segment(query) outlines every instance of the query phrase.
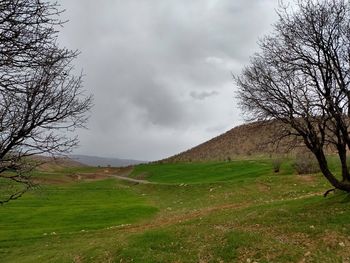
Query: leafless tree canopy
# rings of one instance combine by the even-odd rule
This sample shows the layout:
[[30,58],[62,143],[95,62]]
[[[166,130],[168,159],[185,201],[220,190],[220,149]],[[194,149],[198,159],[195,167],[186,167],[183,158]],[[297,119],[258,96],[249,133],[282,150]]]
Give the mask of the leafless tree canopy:
[[[260,41],[261,51],[252,58],[250,66],[246,67],[236,81],[239,87],[239,95],[242,107],[250,117],[257,119],[276,119],[286,124],[289,133],[301,137],[307,146],[317,159],[321,170],[324,175],[334,187],[350,192],[350,177],[347,164],[347,152],[350,148],[349,126],[350,120],[350,2],[343,0],[298,0],[296,9],[289,6],[281,6],[278,12],[279,20],[274,26],[274,33]],[[330,171],[323,148],[328,145],[333,145],[337,150],[342,166],[342,179],[340,180]]]
[[[85,125],[87,118],[87,112],[91,106],[91,97],[84,94],[81,75],[75,76],[73,72],[72,61],[78,55],[77,51],[60,48],[57,44],[57,30],[65,23],[58,18],[61,12],[57,3],[47,2],[43,0],[1,0],[0,5],[0,141],[0,191],[3,191],[0,203],[16,198],[33,185],[27,172],[33,167],[28,161],[28,156],[45,153],[50,154],[66,153],[78,144],[77,138],[69,136],[69,132]],[[9,183],[5,181],[11,181],[13,189],[6,191]]]

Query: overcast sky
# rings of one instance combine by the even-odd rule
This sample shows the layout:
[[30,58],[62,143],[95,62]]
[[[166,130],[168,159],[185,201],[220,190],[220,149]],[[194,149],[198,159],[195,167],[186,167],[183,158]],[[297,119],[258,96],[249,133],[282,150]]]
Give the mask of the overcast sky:
[[62,46],[80,50],[81,54],[74,63],[75,68],[84,72],[84,88],[94,95],[94,104],[87,130],[79,130],[80,146],[74,153],[111,157],[145,160],[155,160],[179,153],[222,133],[242,123],[244,119],[239,110],[235,98],[235,88],[231,74],[238,74],[244,66],[249,63],[249,57],[258,50],[257,40],[265,34],[271,31],[271,24],[276,20],[275,9],[279,0],[100,0],[58,0],[62,7],[67,10],[62,16],[70,21],[60,31],[60,42]]

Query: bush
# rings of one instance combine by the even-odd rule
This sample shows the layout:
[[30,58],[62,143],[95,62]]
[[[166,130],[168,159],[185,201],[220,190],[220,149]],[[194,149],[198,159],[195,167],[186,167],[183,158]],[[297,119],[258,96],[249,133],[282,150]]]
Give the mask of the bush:
[[273,170],[275,173],[279,173],[280,171],[280,170],[282,163],[282,159],[278,158],[276,160],[275,158],[272,162],[273,166]]
[[311,153],[307,152],[301,152],[303,153],[298,153],[296,156],[293,166],[296,172],[301,175],[302,174],[311,174],[320,172],[319,164],[318,163],[316,159]]

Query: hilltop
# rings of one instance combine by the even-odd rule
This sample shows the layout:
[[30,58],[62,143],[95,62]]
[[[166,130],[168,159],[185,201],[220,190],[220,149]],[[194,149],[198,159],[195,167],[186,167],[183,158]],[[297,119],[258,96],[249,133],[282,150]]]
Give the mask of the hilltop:
[[[271,121],[262,121],[245,124],[236,127],[212,139],[186,151],[165,159],[161,162],[198,162],[207,161],[224,161],[238,158],[242,158],[262,156],[270,156],[276,153],[280,154],[294,152],[296,148],[290,149],[290,139],[286,139],[280,140],[276,145],[276,133],[281,127],[281,123],[273,120]],[[297,143],[299,149],[301,144]]]
[[37,168],[37,170],[42,171],[46,171],[46,172],[50,171],[54,171],[58,169],[61,169],[75,167],[83,167],[87,165],[67,157],[54,157],[48,156],[36,155],[36,156],[29,157],[40,165]]

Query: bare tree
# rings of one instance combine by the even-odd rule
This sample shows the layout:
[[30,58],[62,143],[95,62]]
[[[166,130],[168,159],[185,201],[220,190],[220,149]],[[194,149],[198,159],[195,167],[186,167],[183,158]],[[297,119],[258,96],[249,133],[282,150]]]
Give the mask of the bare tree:
[[[269,119],[275,119],[283,123],[285,128],[282,132],[286,134],[300,137],[317,159],[321,172],[335,188],[350,192],[350,176],[346,160],[347,152],[350,148],[349,126],[350,120],[350,2],[343,0],[298,0],[294,8],[282,5],[278,11],[279,19],[274,26],[274,33],[260,40],[261,51],[251,59],[251,65],[245,68],[240,76],[235,79],[239,87],[238,92],[242,107],[251,118],[264,120]],[[336,149],[342,166],[340,180],[329,168],[326,157],[325,148],[331,146]]]
[[78,142],[77,138],[69,134],[77,128],[83,127],[87,120],[87,113],[92,104],[92,96],[85,95],[82,89],[82,75],[74,76],[72,61],[78,55],[77,51],[61,48],[57,44],[57,29],[65,23],[58,18],[61,13],[58,3],[46,2],[42,0],[1,0],[0,5],[0,188],[1,193],[0,204],[18,198],[33,185],[29,173],[34,167],[33,163],[27,157],[38,154],[50,154],[55,155],[69,152]]

